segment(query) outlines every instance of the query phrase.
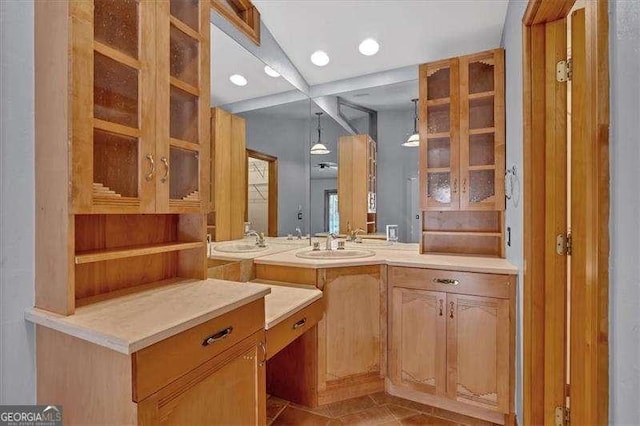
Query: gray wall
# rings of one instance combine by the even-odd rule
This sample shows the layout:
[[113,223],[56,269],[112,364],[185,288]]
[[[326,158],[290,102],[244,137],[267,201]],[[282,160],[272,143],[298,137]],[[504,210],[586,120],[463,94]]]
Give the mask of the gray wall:
[[614,0],[610,3],[610,72],[611,84],[610,169],[611,173],[610,258],[610,372],[610,423],[618,425],[631,425],[640,423],[640,405],[638,401],[640,389],[640,222],[638,213],[640,208],[640,1]]
[[517,295],[517,329],[516,356],[516,411],[519,419],[522,420],[522,347],[523,325],[522,317],[523,307],[522,295],[523,291],[522,271],[523,267],[523,212],[521,191],[522,185],[523,155],[523,135],[522,52],[522,18],[527,4],[527,0],[510,0],[508,7],[502,37],[502,45],[505,49],[506,91],[505,89],[506,105],[506,166],[509,168],[515,165],[518,179],[514,179],[514,197],[506,203],[506,226],[511,229],[511,245],[506,247],[506,256],[509,261],[518,267],[519,271]]
[[[286,235],[294,232],[296,227],[300,227],[304,232],[308,232],[309,214],[309,174],[308,163],[309,119],[302,119],[275,117],[259,112],[253,113],[249,112],[241,114],[246,120],[247,125],[246,142],[247,147],[270,155],[278,157],[278,229],[279,235]],[[303,215],[302,222],[297,218],[299,205],[302,205]]]
[[377,212],[377,226],[379,232],[385,232],[386,225],[398,225],[400,241],[409,242],[410,234],[408,221],[411,216],[408,207],[407,181],[409,177],[418,177],[419,148],[402,147],[401,143],[407,138],[407,133],[412,130],[413,110],[409,109],[402,111],[378,111],[378,127]]
[[0,132],[1,136],[0,155],[0,206],[1,210],[0,233],[0,404],[35,403],[34,327],[23,319],[24,309],[33,306],[34,297],[34,122],[33,5],[33,1],[0,1]]

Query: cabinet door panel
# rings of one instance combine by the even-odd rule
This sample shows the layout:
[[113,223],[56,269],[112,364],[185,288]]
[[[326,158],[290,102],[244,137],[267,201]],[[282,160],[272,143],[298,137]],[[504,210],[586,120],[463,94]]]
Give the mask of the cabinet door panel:
[[[319,355],[320,369],[319,387],[322,391],[327,385],[359,376],[371,374],[380,374],[382,362],[381,345],[382,334],[381,323],[381,286],[378,273],[370,274],[362,273],[345,275],[336,277],[326,284],[323,290],[326,306],[324,318],[319,322],[319,352],[326,354],[325,358]],[[369,267],[373,270],[378,271],[378,267]]]
[[[238,344],[207,363],[202,365],[139,403],[138,412],[140,425],[201,425],[210,424],[233,425],[260,425],[266,422],[266,407],[265,367],[263,362],[267,356],[264,347],[264,333],[259,333]],[[259,334],[261,341],[255,342]]]
[[400,288],[395,287],[392,296],[391,354],[390,364],[391,379],[395,385],[404,386],[422,392],[444,395],[446,386],[446,371],[445,367],[446,347],[445,335],[446,331],[445,309],[446,297],[445,293]]
[[72,190],[74,213],[149,213],[155,211],[155,182],[151,173],[151,162],[155,156],[155,53],[154,49],[141,49],[140,46],[155,46],[155,4],[151,2],[124,1],[115,3],[102,0],[91,2],[72,2],[73,47],[71,66],[73,99],[72,120],[73,167]]
[[509,363],[509,300],[503,299],[452,294],[447,294],[447,396],[458,401],[504,413],[508,413]]
[[157,40],[158,75],[157,82],[158,100],[156,109],[158,136],[158,178],[157,202],[159,213],[191,213],[204,212],[209,195],[201,186],[207,179],[209,148],[209,50],[209,38],[208,3],[203,0],[161,0],[156,2],[158,10],[158,31]]
[[420,158],[421,182],[420,186],[422,205],[422,210],[456,210],[459,206],[459,156],[458,152],[459,136],[459,117],[458,113],[459,99],[459,67],[457,59],[453,59],[429,64],[422,65],[420,69]]
[[504,58],[502,49],[463,57],[460,60],[460,177],[461,181],[460,210],[504,210],[504,145]]

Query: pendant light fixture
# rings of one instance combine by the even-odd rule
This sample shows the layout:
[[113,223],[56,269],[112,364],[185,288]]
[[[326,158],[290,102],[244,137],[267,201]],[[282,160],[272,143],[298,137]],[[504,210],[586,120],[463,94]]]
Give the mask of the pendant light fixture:
[[420,138],[419,133],[417,128],[418,116],[418,99],[413,98],[412,101],[414,104],[414,124],[413,131],[408,137],[406,141],[401,144],[402,146],[407,147],[415,147],[419,146],[420,142]]
[[311,147],[310,154],[316,155],[329,154],[331,151],[322,143],[321,138],[321,133],[320,118],[323,113],[321,112],[317,112],[316,114],[318,117],[318,125],[317,129],[318,135],[318,139],[316,143]]

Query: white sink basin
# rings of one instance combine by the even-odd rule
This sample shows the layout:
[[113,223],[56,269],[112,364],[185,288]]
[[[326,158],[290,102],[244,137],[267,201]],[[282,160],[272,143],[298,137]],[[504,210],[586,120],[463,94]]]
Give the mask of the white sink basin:
[[246,243],[233,243],[221,244],[214,246],[214,251],[217,251],[227,253],[247,253],[264,251],[268,247],[260,247],[254,244]]
[[375,255],[375,253],[369,250],[343,249],[345,250],[335,250],[327,251],[329,250],[313,251],[305,251],[296,253],[296,256],[300,258],[311,259],[334,260],[343,259],[353,259],[370,257]]

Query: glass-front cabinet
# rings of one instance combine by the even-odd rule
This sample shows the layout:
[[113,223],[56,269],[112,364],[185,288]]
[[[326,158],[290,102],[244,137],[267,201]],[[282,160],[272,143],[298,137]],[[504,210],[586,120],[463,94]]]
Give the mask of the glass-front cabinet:
[[423,65],[420,70],[420,96],[421,170],[425,171],[425,178],[421,180],[421,191],[423,195],[423,210],[440,210],[457,209],[459,205],[458,154],[459,139],[458,108],[459,93],[458,82],[458,58]]
[[420,69],[420,95],[421,167],[424,177],[421,181],[422,203],[423,210],[504,210],[504,191],[503,187],[504,165],[504,55],[501,49],[422,65]]
[[[138,1],[134,0],[96,0],[83,2],[70,2],[74,19],[74,55],[69,64],[73,99],[71,127],[72,141],[72,197],[74,213],[164,213],[199,212],[202,207],[199,188],[204,174],[201,168],[202,140],[208,140],[208,84],[209,38],[208,3],[195,0]],[[157,22],[165,22],[168,31],[160,31]]]
[[504,210],[504,188],[503,181],[505,165],[504,110],[504,58],[501,50],[462,57],[460,61],[460,110],[460,176],[462,180],[460,199],[460,209],[465,210]]

